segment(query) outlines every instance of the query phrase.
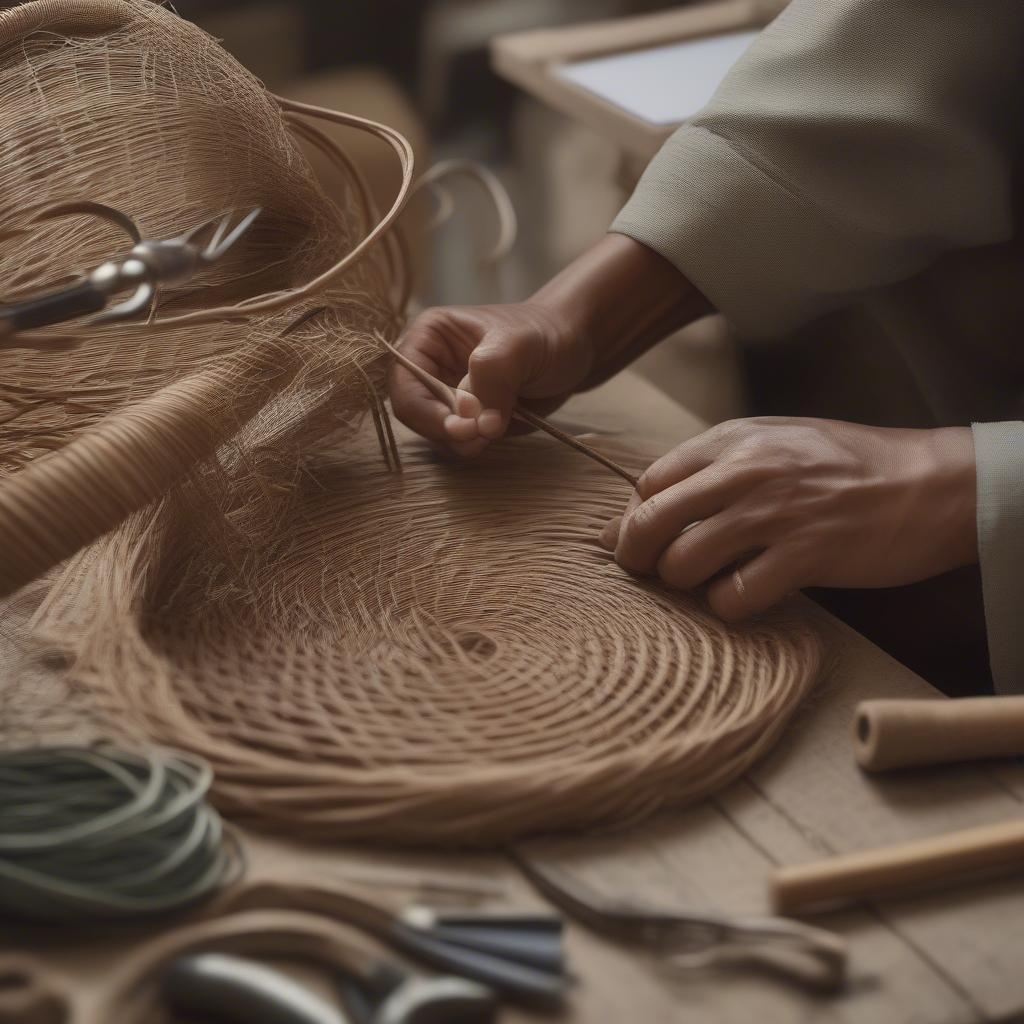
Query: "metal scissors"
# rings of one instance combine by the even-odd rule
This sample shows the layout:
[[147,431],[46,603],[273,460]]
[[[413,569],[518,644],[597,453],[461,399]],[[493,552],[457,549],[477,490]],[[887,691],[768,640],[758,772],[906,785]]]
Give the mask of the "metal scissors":
[[[22,332],[61,323],[89,314],[101,313],[85,323],[92,324],[126,319],[150,308],[160,286],[182,283],[221,258],[246,232],[261,212],[260,208],[252,209],[232,228],[233,213],[214,217],[171,239],[145,239],[133,219],[117,209],[98,202],[80,201],[59,204],[45,209],[33,222],[81,213],[105,220],[124,230],[134,244],[123,259],[106,261],[73,282],[0,307],[0,346]],[[129,289],[135,289],[129,298],[103,312],[112,297]]]

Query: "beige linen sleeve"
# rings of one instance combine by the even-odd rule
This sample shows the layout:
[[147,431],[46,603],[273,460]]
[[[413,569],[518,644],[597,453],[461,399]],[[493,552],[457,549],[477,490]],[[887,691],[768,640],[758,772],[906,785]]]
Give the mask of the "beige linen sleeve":
[[[656,156],[610,230],[631,236],[667,257],[748,338],[781,336],[823,313],[848,305],[867,292],[918,274],[945,252],[1004,241],[1015,235],[1013,181],[1022,132],[1021,92],[1024,79],[1024,1],[1003,0],[794,0],[736,64],[707,107],[671,137]],[[992,668],[999,692],[1024,692],[1024,422],[976,425],[979,543]]]
[[1011,422],[975,424],[973,428],[977,469],[978,517],[977,521],[983,592],[991,668],[997,693],[1024,693],[1024,422]]
[[1012,161],[1021,132],[1020,92],[1024,68],[1024,2],[1009,0],[794,0],[739,60],[706,108],[665,142],[611,228],[653,248],[678,267],[748,338],[780,336],[819,314],[847,305],[860,293],[914,275],[946,251],[1002,241],[1012,236]]

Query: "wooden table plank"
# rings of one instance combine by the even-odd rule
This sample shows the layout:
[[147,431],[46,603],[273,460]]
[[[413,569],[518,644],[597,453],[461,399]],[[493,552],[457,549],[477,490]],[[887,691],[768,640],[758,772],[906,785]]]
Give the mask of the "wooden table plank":
[[767,24],[785,4],[786,0],[716,0],[710,3],[696,3],[638,16],[511,33],[493,39],[490,58],[496,72],[548,106],[595,128],[636,159],[649,160],[677,125],[655,125],[641,119],[557,74],[557,66],[572,61],[649,48],[683,40]]
[[[680,813],[665,815],[625,835],[536,841],[528,849],[606,894],[627,894],[666,909],[708,909],[744,915],[768,913],[767,878],[774,865],[815,859],[833,850],[821,837],[816,820],[793,820],[754,779],[763,773],[760,768],[710,801]],[[966,972],[967,986],[902,933],[885,916],[865,909],[830,915],[822,922],[848,937],[853,953],[852,983],[846,995],[829,1000],[788,987],[773,978],[733,971],[676,980],[673,1004],[684,1020],[713,1006],[715,1021],[749,1021],[752,1007],[767,1020],[792,1020],[797,1013],[816,1019],[856,1022],[921,1021],[966,1024],[986,1016],[977,994],[984,982],[976,968]],[[828,773],[825,787],[840,810],[847,792],[870,784],[855,767],[848,738],[850,716],[831,714],[831,688],[845,685],[849,659],[858,665],[888,658],[861,639],[819,613],[845,649],[800,719],[769,758],[763,778],[772,778],[771,763],[795,766],[794,789],[813,788],[812,779],[820,765],[813,753],[824,746],[846,767]],[[893,663],[882,665],[883,672],[858,678],[878,680],[883,687],[891,675],[901,695],[932,695],[929,685]],[[822,708],[829,714],[823,730],[820,716]],[[927,784],[918,779],[919,793]]]
[[[879,696],[936,696],[927,684],[835,620],[827,626],[837,657],[833,670],[795,721],[784,743],[749,774],[750,783],[815,845],[830,852],[846,852],[1022,816],[1019,794],[1024,787],[1021,767],[1003,763],[999,769],[1002,780],[1013,780],[1015,791],[996,779],[985,765],[955,765],[874,776],[860,772],[854,765],[849,735],[857,702]],[[876,906],[881,919],[942,971],[986,1016],[996,1020],[1024,1009],[1024,973],[1018,968],[1024,935],[1024,887],[1017,878],[957,888],[938,895],[881,902]]]
[[[962,1024],[976,1019],[968,1003],[899,936],[867,912],[845,912],[832,923],[850,940],[855,955],[850,989],[840,997],[825,997],[800,990],[773,976],[737,967],[699,973],[684,973],[667,982],[660,1001],[654,1000],[644,1010],[665,1012],[667,994],[674,1014],[665,1020],[712,1020],[732,1023],[749,1021],[755,1009],[758,1019],[787,1022],[797,1019],[873,1024],[880,1021],[922,1021]],[[713,802],[677,815],[667,815],[630,835],[602,840],[550,840],[531,844],[531,849],[607,895],[628,895],[667,910],[711,909],[748,915],[764,905],[764,879],[773,862],[733,824],[732,818]],[[617,983],[595,975],[591,980],[595,1007],[600,1005],[600,991]],[[741,802],[740,787],[731,787],[729,802]],[[786,834],[790,827],[785,821],[775,823],[778,834]],[[793,848],[801,849],[799,836],[789,833]],[[762,805],[761,797],[748,791],[745,798]],[[581,1019],[605,1022],[615,1019],[599,1015]]]

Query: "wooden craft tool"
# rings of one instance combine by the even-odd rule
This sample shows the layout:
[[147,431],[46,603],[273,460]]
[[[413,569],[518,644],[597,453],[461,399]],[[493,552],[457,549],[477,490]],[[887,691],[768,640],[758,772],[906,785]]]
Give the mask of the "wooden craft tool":
[[773,904],[780,913],[793,913],[825,909],[887,896],[916,893],[965,881],[1021,870],[1024,866],[1024,819],[973,828],[777,870],[770,881]]
[[895,768],[987,758],[1010,757],[1024,755],[1024,696],[921,700],[871,700],[862,702],[857,709],[854,728],[854,748],[859,765],[870,771],[882,771]]

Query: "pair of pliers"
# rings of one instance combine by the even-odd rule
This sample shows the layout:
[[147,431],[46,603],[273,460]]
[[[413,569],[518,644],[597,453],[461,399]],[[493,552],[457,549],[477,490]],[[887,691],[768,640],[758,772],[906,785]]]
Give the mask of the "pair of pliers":
[[[35,222],[76,214],[92,216],[107,221],[124,230],[134,244],[123,259],[106,261],[76,281],[7,305],[0,304],[0,348],[19,345],[14,339],[23,332],[62,323],[94,313],[101,314],[86,322],[92,324],[127,319],[151,307],[159,287],[184,282],[221,258],[246,232],[262,211],[258,208],[251,210],[232,228],[233,213],[212,218],[174,238],[158,240],[144,238],[135,222],[121,211],[101,203],[83,201],[64,203],[48,208],[34,218]],[[135,289],[128,299],[103,312],[111,298],[130,288]],[[30,348],[33,342],[26,338],[24,344]]]
[[676,968],[703,968],[731,960],[754,963],[808,987],[827,991],[839,989],[845,983],[849,950],[843,938],[827,930],[783,917],[733,917],[710,913],[664,911],[621,899],[608,899],[593,892],[558,869],[541,865],[518,849],[508,849],[507,854],[539,893],[585,928],[636,949],[642,948],[659,955]]

